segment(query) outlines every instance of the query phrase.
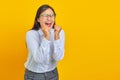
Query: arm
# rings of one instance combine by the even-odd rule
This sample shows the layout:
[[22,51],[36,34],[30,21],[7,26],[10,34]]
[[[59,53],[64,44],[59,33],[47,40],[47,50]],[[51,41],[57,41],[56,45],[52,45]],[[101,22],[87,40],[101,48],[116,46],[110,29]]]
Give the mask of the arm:
[[59,35],[59,39],[55,40],[53,44],[54,44],[54,48],[53,57],[56,61],[58,61],[62,59],[63,59],[64,55],[64,43],[65,39],[64,32],[65,31],[61,30]]
[[30,32],[27,32],[26,37],[26,41],[28,50],[31,55],[32,53],[33,58],[36,63],[45,63],[43,62],[47,61],[47,55],[46,54],[48,53],[49,47],[49,42],[43,35],[41,41],[40,40],[40,45],[39,43],[38,36]]

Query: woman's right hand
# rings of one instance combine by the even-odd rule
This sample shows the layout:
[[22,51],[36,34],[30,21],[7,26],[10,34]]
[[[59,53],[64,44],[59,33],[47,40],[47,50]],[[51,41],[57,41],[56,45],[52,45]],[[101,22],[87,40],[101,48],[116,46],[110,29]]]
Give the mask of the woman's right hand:
[[49,40],[50,38],[50,28],[46,26],[42,27],[41,28],[44,34],[46,39]]

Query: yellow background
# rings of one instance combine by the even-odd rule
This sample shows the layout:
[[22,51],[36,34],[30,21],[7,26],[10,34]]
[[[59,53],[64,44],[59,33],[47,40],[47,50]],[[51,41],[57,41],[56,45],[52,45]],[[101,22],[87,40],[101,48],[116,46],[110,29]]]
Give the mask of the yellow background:
[[55,10],[57,14],[56,21],[57,24],[62,26],[66,34],[65,55],[64,59],[63,60],[59,62],[58,67],[60,78],[60,80],[120,80],[120,1],[118,0],[1,0],[0,5],[0,80],[23,80],[24,72],[24,62],[26,61],[27,55],[27,50],[25,46],[25,34],[27,30],[31,29],[33,24],[36,11],[41,4],[46,4],[44,3],[51,5]]

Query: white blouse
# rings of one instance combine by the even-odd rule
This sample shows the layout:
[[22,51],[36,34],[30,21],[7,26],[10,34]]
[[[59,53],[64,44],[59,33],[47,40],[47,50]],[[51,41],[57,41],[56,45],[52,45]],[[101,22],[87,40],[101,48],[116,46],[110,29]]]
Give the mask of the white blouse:
[[54,29],[50,29],[50,40],[47,40],[44,36],[44,34],[41,29],[37,30],[31,30],[26,33],[26,41],[29,55],[28,53],[28,57],[27,60],[25,64],[25,68],[31,71],[39,73],[42,73],[50,71],[56,68],[57,64],[59,60],[63,59],[64,55],[64,43],[65,39],[64,32],[62,29],[59,35],[61,37],[57,40],[54,40]]

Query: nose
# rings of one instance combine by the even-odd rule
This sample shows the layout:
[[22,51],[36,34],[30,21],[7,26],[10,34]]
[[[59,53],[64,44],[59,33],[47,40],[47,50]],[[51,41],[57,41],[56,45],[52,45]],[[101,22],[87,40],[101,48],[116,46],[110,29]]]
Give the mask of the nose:
[[51,20],[52,17],[51,16],[47,16],[47,19],[50,20]]

